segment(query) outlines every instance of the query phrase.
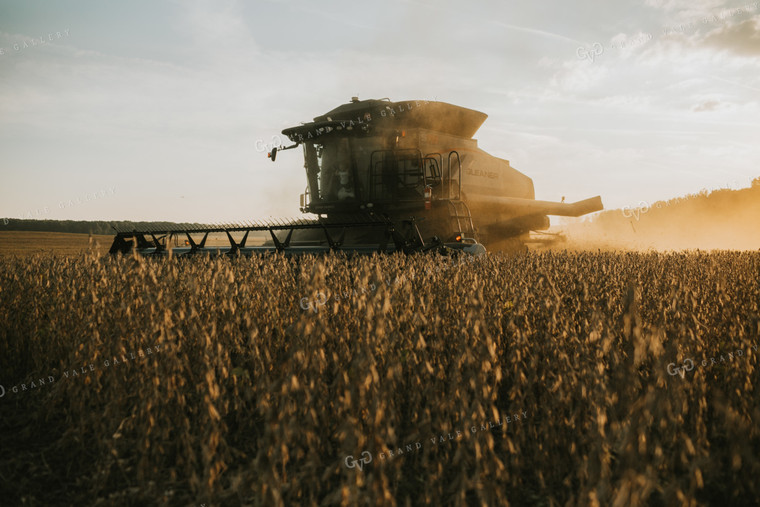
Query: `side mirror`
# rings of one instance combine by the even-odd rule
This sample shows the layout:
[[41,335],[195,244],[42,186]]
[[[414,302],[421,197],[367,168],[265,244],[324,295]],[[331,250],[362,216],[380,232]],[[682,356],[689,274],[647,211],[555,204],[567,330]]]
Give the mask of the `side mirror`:
[[271,153],[270,151],[269,157],[270,157],[272,162],[274,162],[275,161],[278,148],[277,147],[273,147]]

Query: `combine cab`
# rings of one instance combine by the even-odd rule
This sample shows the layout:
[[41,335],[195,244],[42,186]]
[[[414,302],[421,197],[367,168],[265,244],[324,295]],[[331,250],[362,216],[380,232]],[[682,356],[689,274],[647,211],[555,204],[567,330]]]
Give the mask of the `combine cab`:
[[[485,251],[484,245],[495,249],[513,248],[531,241],[530,232],[549,228],[548,215],[579,216],[603,209],[599,196],[574,203],[561,203],[535,200],[532,179],[511,167],[508,161],[494,157],[479,149],[473,136],[488,116],[484,113],[441,102],[417,101],[353,100],[305,124],[283,130],[293,145],[274,149],[269,155],[273,162],[281,151],[302,147],[307,186],[300,202],[301,212],[317,215],[316,219],[269,223],[241,224],[168,231],[118,232],[110,253],[128,252],[135,248],[142,254],[164,255],[171,249],[175,255],[206,253],[249,254],[277,251],[293,254],[341,250],[355,253],[424,251],[429,249],[460,250],[475,254]],[[229,247],[207,247],[204,239],[212,233],[227,235]],[[251,232],[265,232],[270,239],[254,246],[245,245]],[[168,247],[180,235],[187,238],[186,246]],[[242,235],[240,242],[233,239],[232,232]]]

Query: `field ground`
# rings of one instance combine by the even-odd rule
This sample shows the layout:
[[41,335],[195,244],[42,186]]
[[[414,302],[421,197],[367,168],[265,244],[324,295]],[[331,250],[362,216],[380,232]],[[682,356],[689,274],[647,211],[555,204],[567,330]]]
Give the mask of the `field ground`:
[[[0,231],[0,256],[7,256],[12,255],[27,256],[40,253],[54,253],[64,255],[73,255],[88,251],[90,235],[84,234],[26,231]],[[92,237],[97,243],[98,252],[106,253],[113,240],[113,236],[93,235]]]
[[0,504],[9,505],[276,505],[756,505],[760,494],[760,359],[760,252],[669,253],[550,252],[487,256],[465,261],[429,255],[346,258],[154,259],[45,255],[0,258]]

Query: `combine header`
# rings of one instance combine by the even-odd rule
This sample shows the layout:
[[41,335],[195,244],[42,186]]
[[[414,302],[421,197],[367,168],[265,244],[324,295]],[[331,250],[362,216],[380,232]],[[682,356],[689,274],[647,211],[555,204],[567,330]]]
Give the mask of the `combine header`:
[[[477,254],[485,251],[484,245],[494,249],[513,249],[531,241],[531,232],[549,228],[548,215],[576,217],[603,209],[600,196],[573,203],[536,201],[532,179],[510,166],[509,162],[492,156],[478,148],[474,135],[487,117],[484,113],[442,102],[420,101],[391,102],[387,99],[361,101],[355,97],[351,101],[307,123],[283,130],[293,145],[273,148],[269,156],[274,163],[279,152],[302,146],[307,185],[300,201],[301,212],[315,214],[316,218],[274,222],[144,231],[118,231],[110,253],[128,253],[134,249],[145,255],[179,255],[212,254],[246,255],[274,252],[294,254],[342,251],[357,253],[439,250],[456,250]],[[205,246],[206,239],[211,232],[225,234],[229,242],[229,246]],[[246,245],[251,232],[267,234],[267,239],[250,246]],[[243,237],[236,241],[231,233]]]
[[[320,217],[314,220],[299,219],[293,220],[277,220],[266,223],[227,224],[195,228],[151,230],[141,232],[118,231],[109,253],[129,253],[136,247],[137,252],[143,255],[165,255],[186,256],[200,253],[211,254],[244,255],[261,254],[271,252],[282,252],[286,255],[296,255],[306,253],[326,253],[332,251],[369,254],[376,252],[391,253],[397,251],[408,253],[446,247],[441,241],[435,238],[426,244],[423,240],[413,218],[401,222],[401,229],[389,219],[368,214],[364,216],[344,217],[338,220]],[[347,232],[350,239],[355,239],[357,232],[377,232],[382,239],[377,245],[356,243],[345,246]],[[246,246],[250,232],[261,232],[268,233],[270,240],[261,245]],[[213,233],[225,234],[230,246],[206,246],[207,237]],[[243,233],[242,239],[238,243],[230,233]],[[292,242],[294,231],[302,237],[297,243]],[[186,238],[184,246],[178,242]],[[200,242],[195,241],[202,235]]]

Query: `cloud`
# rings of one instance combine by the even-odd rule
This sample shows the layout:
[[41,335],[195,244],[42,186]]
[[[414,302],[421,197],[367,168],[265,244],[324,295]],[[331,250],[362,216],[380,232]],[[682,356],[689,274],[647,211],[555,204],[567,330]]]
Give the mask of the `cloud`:
[[519,26],[502,22],[494,19],[488,20],[493,24],[523,33],[534,35],[564,42],[570,42],[579,44],[583,44],[582,41],[575,39],[556,33],[544,30],[537,29],[529,27]]
[[609,67],[600,65],[593,65],[588,62],[582,61],[570,61],[563,62],[561,67],[552,77],[550,83],[551,87],[558,89],[563,92],[577,94],[589,91],[598,88],[601,83],[609,76]]
[[750,56],[760,55],[760,16],[756,16],[734,24],[726,24],[708,33],[705,37],[702,42],[705,46],[712,47],[729,51],[739,55]]
[[645,4],[650,7],[660,10],[672,17],[679,22],[686,20],[691,20],[695,18],[699,18],[720,9],[725,6],[724,0],[646,0]]
[[661,10],[668,11],[683,10],[689,8],[713,8],[720,7],[724,2],[721,0],[646,0],[645,5]]
[[[760,88],[748,85],[744,83],[741,83],[723,78],[713,75],[707,76],[715,80],[721,81],[725,83],[755,91],[760,91]],[[754,101],[754,97],[752,100]]]
[[714,100],[708,100],[694,107],[693,110],[695,112],[700,112],[713,111],[718,108],[722,104],[718,101]]
[[261,49],[246,21],[239,2],[234,0],[227,0],[223,2],[213,2],[209,0],[195,0],[197,1],[181,5],[180,18],[174,23],[177,31],[188,36],[192,42],[192,47],[187,49],[193,53],[194,62],[225,69],[247,67],[261,56]]

